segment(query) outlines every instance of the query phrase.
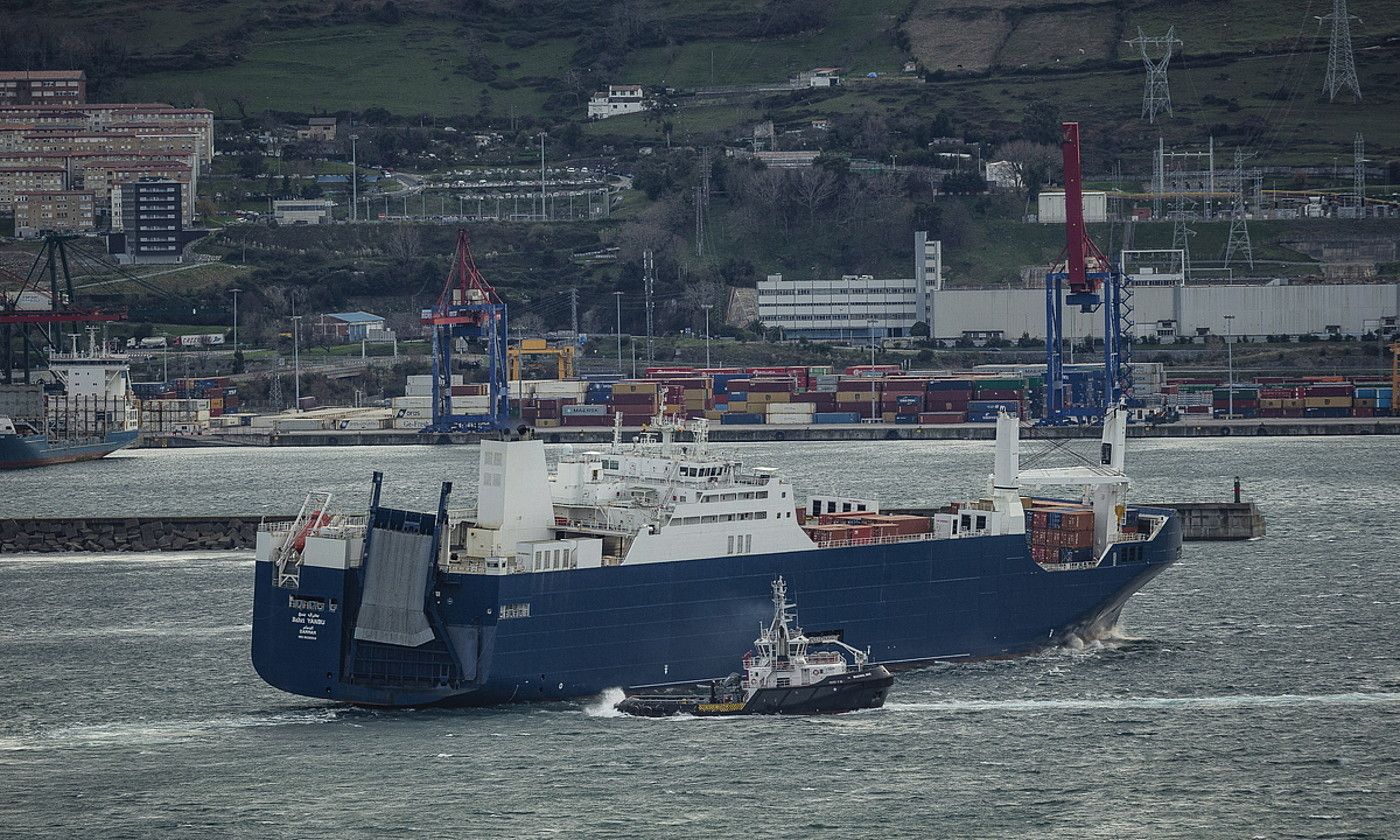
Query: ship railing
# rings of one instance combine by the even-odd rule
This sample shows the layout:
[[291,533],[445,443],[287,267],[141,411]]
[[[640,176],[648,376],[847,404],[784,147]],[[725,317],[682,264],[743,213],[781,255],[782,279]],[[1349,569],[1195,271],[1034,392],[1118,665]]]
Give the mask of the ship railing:
[[923,532],[916,534],[892,535],[876,537],[840,540],[818,543],[817,548],[839,548],[863,546],[880,545],[933,540],[935,536],[933,532]]

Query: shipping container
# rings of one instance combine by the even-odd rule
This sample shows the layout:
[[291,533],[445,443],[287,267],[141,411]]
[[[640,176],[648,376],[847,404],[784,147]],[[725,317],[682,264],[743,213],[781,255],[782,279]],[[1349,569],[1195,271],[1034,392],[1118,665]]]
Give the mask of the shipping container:
[[818,424],[854,424],[860,422],[860,415],[855,412],[818,412],[813,414],[813,421]]
[[764,423],[764,415],[753,413],[744,413],[728,412],[721,419],[721,425],[758,425]]

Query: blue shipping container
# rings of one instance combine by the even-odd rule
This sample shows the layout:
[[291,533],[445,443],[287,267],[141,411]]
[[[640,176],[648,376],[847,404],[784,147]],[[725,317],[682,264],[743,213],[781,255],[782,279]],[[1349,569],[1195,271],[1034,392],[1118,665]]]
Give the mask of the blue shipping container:
[[762,414],[748,413],[727,413],[721,416],[721,425],[760,425],[764,423],[764,417]]
[[855,424],[860,422],[860,417],[858,413],[854,412],[818,412],[813,415],[814,422],[820,424],[824,423],[833,424]]

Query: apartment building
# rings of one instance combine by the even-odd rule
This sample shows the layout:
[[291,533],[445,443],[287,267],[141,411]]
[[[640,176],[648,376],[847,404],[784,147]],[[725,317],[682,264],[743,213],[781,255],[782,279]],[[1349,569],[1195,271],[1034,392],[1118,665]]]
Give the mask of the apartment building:
[[0,104],[80,104],[86,102],[86,76],[83,70],[21,70],[17,71],[0,71]]
[[95,207],[92,194],[81,190],[20,191],[14,198],[15,226],[16,235],[22,238],[38,236],[47,232],[71,233],[95,230]]
[[23,192],[46,191],[60,191],[66,189],[68,182],[66,167],[60,164],[44,164],[12,163],[0,159],[0,213],[9,213],[17,194]]

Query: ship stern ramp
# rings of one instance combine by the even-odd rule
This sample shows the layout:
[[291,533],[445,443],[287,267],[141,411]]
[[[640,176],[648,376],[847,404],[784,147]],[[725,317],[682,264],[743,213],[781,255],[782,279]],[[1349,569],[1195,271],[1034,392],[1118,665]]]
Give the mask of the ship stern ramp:
[[428,598],[436,577],[435,563],[445,520],[440,510],[438,515],[372,506],[360,563],[351,563],[357,552],[343,551],[339,563],[322,558],[313,564],[305,555],[294,586],[278,586],[278,566],[259,557],[255,594],[252,656],[255,669],[268,684],[292,693],[358,704],[403,706],[433,704],[475,688],[480,644],[476,627],[446,626],[436,598]]

